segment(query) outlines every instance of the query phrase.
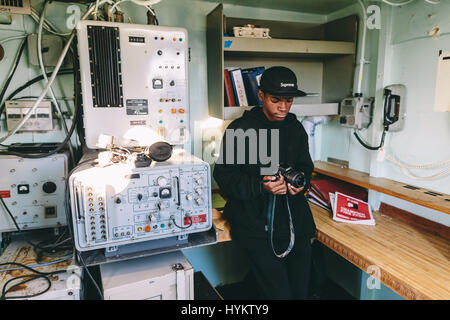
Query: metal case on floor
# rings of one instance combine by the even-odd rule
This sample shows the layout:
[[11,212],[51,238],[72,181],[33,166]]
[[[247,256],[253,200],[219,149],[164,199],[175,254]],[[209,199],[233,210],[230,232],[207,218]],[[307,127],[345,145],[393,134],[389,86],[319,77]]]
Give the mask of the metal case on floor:
[[100,265],[102,283],[105,300],[194,300],[194,276],[193,267],[180,251],[167,253],[154,256]]

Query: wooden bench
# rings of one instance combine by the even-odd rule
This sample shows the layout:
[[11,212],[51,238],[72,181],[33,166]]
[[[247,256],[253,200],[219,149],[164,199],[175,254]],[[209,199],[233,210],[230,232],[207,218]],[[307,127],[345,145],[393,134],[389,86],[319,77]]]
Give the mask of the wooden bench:
[[[393,210],[389,205],[382,205],[379,211],[374,212],[376,226],[369,226],[340,223],[333,220],[330,212],[310,203],[317,230],[316,239],[362,270],[370,274],[392,290],[407,299],[450,299],[450,227],[442,226],[416,216],[408,217],[409,213],[398,210]],[[368,188],[382,192],[450,214],[448,195],[433,196],[426,190],[420,188],[416,189],[404,188],[404,184],[381,178],[370,178],[367,174],[353,170],[340,168],[331,164],[315,162],[317,172],[331,176]],[[230,226],[222,217],[221,212],[213,208],[213,221],[218,231],[219,241],[231,241]],[[430,203],[428,197],[432,197]]]

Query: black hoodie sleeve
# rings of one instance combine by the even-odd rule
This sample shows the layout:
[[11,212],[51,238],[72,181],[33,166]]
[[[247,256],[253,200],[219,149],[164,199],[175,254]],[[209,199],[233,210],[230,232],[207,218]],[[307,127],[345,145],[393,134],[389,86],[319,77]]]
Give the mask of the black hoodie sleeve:
[[[221,191],[225,193],[228,197],[241,200],[248,200],[253,199],[261,195],[263,191],[261,183],[262,181],[262,177],[258,175],[251,175],[244,171],[245,164],[227,164],[225,160],[226,158],[226,135],[224,135],[222,139],[221,149],[219,158],[215,165],[214,169],[213,176],[219,186]],[[235,145],[235,156],[236,154],[236,143]]]
[[304,172],[305,178],[307,183],[306,184],[305,191],[309,186],[310,182],[313,170],[314,170],[314,165],[311,158],[309,151],[308,136],[302,124],[299,122],[299,135],[301,140],[299,154],[298,165],[298,169]]

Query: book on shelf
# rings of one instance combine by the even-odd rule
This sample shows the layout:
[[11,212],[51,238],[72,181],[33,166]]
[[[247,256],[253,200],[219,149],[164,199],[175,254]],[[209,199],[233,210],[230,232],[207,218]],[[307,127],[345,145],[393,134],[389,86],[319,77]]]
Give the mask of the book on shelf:
[[362,200],[363,201],[368,201],[368,194],[367,190],[363,188],[341,180],[329,177],[323,176],[319,176],[313,178],[310,183],[309,193],[313,194],[321,199],[326,202],[328,207],[331,208],[331,204],[329,194],[332,193],[338,192],[349,195]]
[[258,67],[254,68],[248,68],[242,70],[242,74],[244,82],[248,103],[251,106],[258,106],[262,105],[262,101],[258,97],[258,91],[260,79],[262,75],[265,70],[265,67]]
[[225,97],[224,105],[227,106],[236,106],[236,102],[234,94],[233,87],[231,79],[229,70],[225,69],[224,70],[224,99]]
[[238,106],[248,106],[248,103],[246,94],[245,87],[242,75],[242,70],[241,68],[238,68],[229,70],[232,84],[236,102],[237,107]]
[[259,100],[258,95],[259,82],[262,75],[266,68],[262,66],[260,67],[248,68],[244,69],[237,67],[229,67],[224,69],[224,106],[258,106],[262,105],[262,101]]

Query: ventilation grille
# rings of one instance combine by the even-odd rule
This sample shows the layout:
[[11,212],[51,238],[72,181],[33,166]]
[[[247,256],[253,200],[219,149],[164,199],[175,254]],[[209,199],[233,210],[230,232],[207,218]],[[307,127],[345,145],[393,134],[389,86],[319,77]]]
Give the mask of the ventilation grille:
[[413,190],[419,190],[420,188],[413,186],[409,185],[405,185],[404,188],[407,188]]
[[95,108],[100,107],[123,107],[122,81],[121,70],[120,47],[119,29],[116,27],[92,26],[88,26],[88,36],[90,63],[93,105]]
[[19,14],[31,14],[31,11],[30,0],[0,0],[0,13]]

